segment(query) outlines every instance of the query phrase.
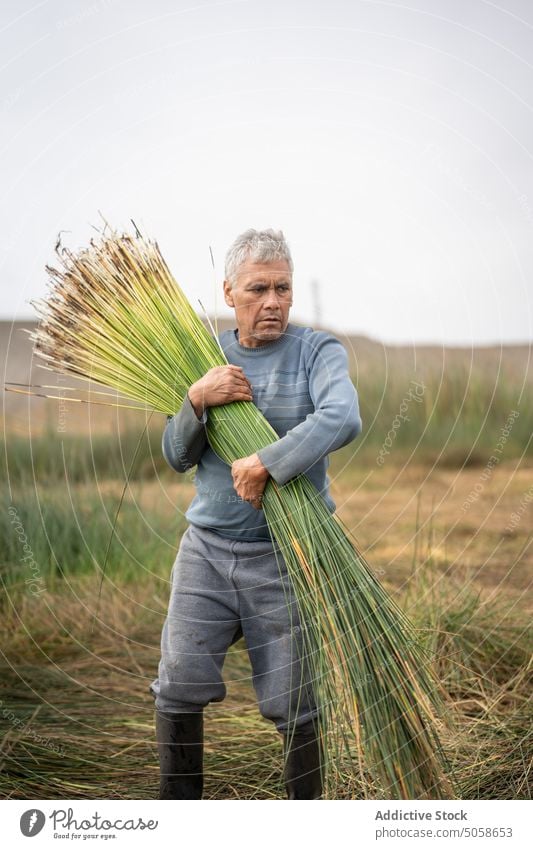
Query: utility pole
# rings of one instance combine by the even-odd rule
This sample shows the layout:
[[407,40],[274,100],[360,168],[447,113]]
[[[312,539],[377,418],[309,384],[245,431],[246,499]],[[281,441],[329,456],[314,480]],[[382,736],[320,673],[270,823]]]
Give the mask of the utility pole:
[[320,283],[316,278],[312,278],[310,283],[311,287],[311,291],[313,311],[313,326],[315,330],[322,326],[322,312],[320,294]]

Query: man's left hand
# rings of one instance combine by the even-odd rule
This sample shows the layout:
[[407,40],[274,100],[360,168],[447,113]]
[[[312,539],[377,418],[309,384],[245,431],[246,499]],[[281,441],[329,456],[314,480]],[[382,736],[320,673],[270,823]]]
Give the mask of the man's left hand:
[[261,509],[262,498],[265,486],[269,477],[269,473],[264,466],[256,453],[248,457],[236,460],[232,465],[231,469],[235,489],[238,495],[244,500],[250,503],[256,509]]

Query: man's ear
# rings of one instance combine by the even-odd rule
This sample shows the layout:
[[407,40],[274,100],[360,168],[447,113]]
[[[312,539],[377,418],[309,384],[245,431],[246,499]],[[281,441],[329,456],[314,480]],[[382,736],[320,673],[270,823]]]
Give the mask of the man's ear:
[[224,280],[223,286],[224,294],[224,298],[227,305],[231,307],[235,307],[234,302],[231,285],[227,280]]

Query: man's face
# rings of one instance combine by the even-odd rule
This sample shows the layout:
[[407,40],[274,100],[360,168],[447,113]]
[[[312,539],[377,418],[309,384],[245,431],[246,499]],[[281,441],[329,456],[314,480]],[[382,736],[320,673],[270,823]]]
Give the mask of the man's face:
[[247,260],[239,266],[233,288],[225,279],[224,284],[224,295],[226,303],[235,309],[240,343],[253,348],[278,339],[284,332],[288,323],[290,308],[292,304],[292,277],[287,260],[278,260],[267,263],[263,263]]

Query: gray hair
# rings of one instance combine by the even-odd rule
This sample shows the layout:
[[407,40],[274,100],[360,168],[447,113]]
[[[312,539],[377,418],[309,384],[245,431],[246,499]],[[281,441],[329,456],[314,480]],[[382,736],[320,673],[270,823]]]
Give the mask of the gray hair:
[[238,269],[246,260],[251,259],[252,261],[266,263],[279,260],[286,260],[292,273],[293,263],[289,248],[282,231],[277,231],[270,229],[258,231],[254,229],[249,229],[236,238],[226,254],[225,263],[225,278],[233,288],[237,277]]

